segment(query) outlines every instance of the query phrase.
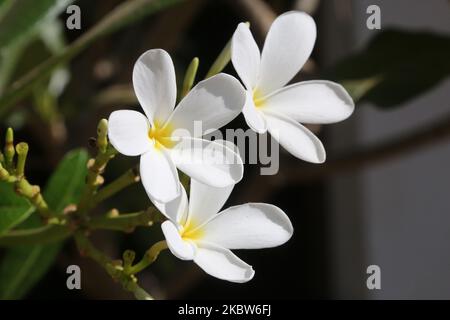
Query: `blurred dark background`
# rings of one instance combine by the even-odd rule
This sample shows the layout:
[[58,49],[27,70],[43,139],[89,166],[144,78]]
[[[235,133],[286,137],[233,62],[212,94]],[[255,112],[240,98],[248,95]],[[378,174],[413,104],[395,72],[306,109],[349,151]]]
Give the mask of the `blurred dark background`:
[[[168,252],[162,253],[157,262],[139,276],[141,285],[156,297],[174,299],[255,298],[406,298],[450,298],[450,223],[448,193],[450,189],[450,147],[445,130],[433,135],[432,129],[450,116],[450,84],[447,73],[425,89],[414,86],[414,79],[430,77],[427,72],[416,68],[418,64],[427,70],[442,69],[434,59],[416,59],[412,49],[402,48],[403,77],[379,93],[391,97],[401,89],[407,93],[405,98],[380,103],[368,95],[359,99],[353,116],[343,123],[312,128],[323,141],[328,153],[328,163],[322,167],[305,163],[280,150],[280,172],[274,176],[259,176],[259,165],[247,165],[243,181],[237,185],[226,206],[253,201],[270,202],[282,208],[292,220],[295,230],[293,238],[281,247],[261,250],[237,251],[238,256],[253,266],[256,272],[255,278],[247,284],[228,283],[208,276],[192,263],[180,261]],[[315,18],[318,28],[318,38],[312,57],[295,80],[326,78],[342,82],[349,73],[339,74],[340,63],[364,52],[371,41],[387,30],[394,29],[412,33],[425,32],[443,36],[447,44],[450,31],[450,3],[444,0],[421,1],[393,0],[336,0],[324,1],[302,0],[188,0],[145,18],[97,41],[70,62],[70,81],[58,101],[58,117],[49,122],[39,110],[27,111],[27,100],[9,112],[1,128],[12,125],[16,128],[17,140],[28,140],[31,146],[28,176],[30,180],[43,185],[55,166],[65,153],[75,147],[88,148],[88,139],[94,135],[97,122],[114,110],[126,107],[139,108],[131,91],[131,73],[134,62],[142,52],[151,48],[163,48],[172,55],[180,82],[191,58],[200,57],[199,79],[203,78],[211,64],[231,37],[239,21],[250,21],[255,38],[261,47],[269,24],[276,15],[295,9],[307,11]],[[50,270],[26,296],[31,299],[131,299],[99,266],[87,259],[80,257],[72,241],[68,241]],[[135,233],[95,232],[92,236],[93,242],[113,257],[119,258],[124,249],[134,249],[140,256],[154,242],[163,238],[158,225],[150,228],[139,228]],[[75,40],[122,1],[76,1],[81,9],[82,30],[65,30],[64,35],[68,43]],[[150,205],[142,187],[138,184],[125,190],[97,211],[98,215],[114,207],[128,213]],[[66,289],[66,266],[77,263],[82,269],[82,291]],[[138,160],[119,156],[109,164],[105,177],[109,181],[123,172]],[[368,290],[366,268],[373,264],[381,267],[382,290]],[[369,30],[366,25],[368,5],[377,4],[381,10],[381,30]],[[48,56],[37,43],[23,54],[24,64],[36,64]],[[366,65],[392,64],[389,54],[399,52],[397,48],[388,45],[375,63],[367,59]],[[239,116],[228,127],[246,127],[243,117]],[[366,77],[377,75],[374,71],[356,82],[364,89]],[[430,134],[434,138],[425,139],[416,133]],[[230,64],[224,72],[235,74]],[[62,13],[59,20],[64,21],[68,14]],[[441,50],[430,46],[427,51]]]

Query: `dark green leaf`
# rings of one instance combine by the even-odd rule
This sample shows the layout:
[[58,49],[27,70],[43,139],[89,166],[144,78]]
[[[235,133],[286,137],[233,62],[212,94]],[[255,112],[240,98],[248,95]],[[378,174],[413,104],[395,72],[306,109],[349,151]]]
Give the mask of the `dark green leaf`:
[[13,228],[20,223],[26,219],[34,211],[34,207],[26,200],[15,193],[12,185],[4,182],[0,182],[0,236],[8,230]]
[[[25,296],[30,289],[43,277],[52,265],[64,242],[54,244],[16,247],[8,250],[5,255],[0,266],[0,299],[19,299]],[[58,167],[50,179],[44,192],[44,195],[51,209],[60,212],[68,205],[77,202],[80,196],[84,185],[88,155],[84,150],[76,150],[67,154]],[[21,226],[25,228],[36,227],[40,225],[39,220],[36,216],[32,216]]]
[[7,251],[0,266],[0,299],[19,299],[24,297],[27,293],[46,273],[53,263],[62,245],[61,242],[57,244],[15,247]]
[[22,41],[32,34],[38,32],[38,29],[45,20],[58,14],[66,8],[73,0],[41,0],[37,1],[23,0],[16,0],[12,2],[8,1],[8,5],[4,12],[0,18],[0,41],[1,47],[0,49],[14,45]]
[[123,2],[102,19],[92,28],[75,41],[69,45],[62,51],[36,67],[19,80],[8,90],[0,97],[0,116],[5,115],[6,111],[16,102],[31,92],[36,84],[47,78],[54,69],[63,64],[69,61],[90,45],[99,39],[116,31],[127,25],[148,15],[157,12],[183,0],[132,0]]
[[50,208],[55,211],[58,212],[62,211],[67,205],[77,203],[81,195],[81,193],[85,183],[85,179],[87,172],[87,164],[88,156],[85,150],[75,150],[68,153],[58,167],[48,182],[44,192],[44,196]]
[[381,107],[391,107],[401,104],[430,89],[436,85],[450,74],[450,37],[426,32],[419,33],[394,30],[389,30],[378,33],[365,50],[349,57],[337,64],[327,76],[345,86],[355,100],[369,101]]

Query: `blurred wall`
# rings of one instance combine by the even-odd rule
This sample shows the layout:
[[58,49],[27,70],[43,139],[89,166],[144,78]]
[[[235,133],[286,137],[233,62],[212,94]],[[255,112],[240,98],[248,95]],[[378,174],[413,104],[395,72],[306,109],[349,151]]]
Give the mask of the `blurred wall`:
[[[336,176],[329,188],[330,210],[329,229],[332,241],[330,245],[333,253],[330,278],[333,284],[335,298],[436,299],[450,298],[450,161],[450,142],[444,142],[364,170]],[[450,11],[449,2],[445,0],[393,0],[376,1],[358,0],[323,1],[319,31],[319,40],[322,36],[322,63],[330,64],[349,52],[363,47],[377,32],[366,28],[366,8],[373,3],[381,8],[382,30],[391,27],[413,30],[425,30],[450,34]],[[330,154],[337,150],[345,150],[355,146],[381,142],[426,126],[441,117],[450,113],[450,80],[446,80],[432,90],[414,100],[391,111],[381,111],[370,105],[359,105],[349,125],[334,125],[327,132]],[[366,285],[366,267],[372,263],[381,267],[381,290],[367,290]],[[433,61],[422,62],[433,68]]]

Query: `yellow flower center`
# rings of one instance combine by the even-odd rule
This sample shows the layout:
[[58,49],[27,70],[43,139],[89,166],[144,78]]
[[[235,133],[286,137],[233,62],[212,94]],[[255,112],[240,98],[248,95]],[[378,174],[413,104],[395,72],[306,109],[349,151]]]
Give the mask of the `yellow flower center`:
[[171,139],[171,135],[173,131],[173,126],[169,123],[167,123],[163,125],[162,126],[160,122],[154,120],[154,126],[149,130],[148,134],[149,138],[155,142],[155,147],[158,148],[164,147],[167,148],[172,148],[176,143]]
[[255,89],[253,92],[253,98],[254,104],[256,108],[260,108],[264,106],[265,104],[265,100],[261,93],[258,89]]
[[188,240],[195,241],[201,239],[204,235],[204,230],[201,229],[203,228],[198,228],[199,225],[192,219],[191,219],[185,223],[181,231],[180,230],[180,234],[183,240]]

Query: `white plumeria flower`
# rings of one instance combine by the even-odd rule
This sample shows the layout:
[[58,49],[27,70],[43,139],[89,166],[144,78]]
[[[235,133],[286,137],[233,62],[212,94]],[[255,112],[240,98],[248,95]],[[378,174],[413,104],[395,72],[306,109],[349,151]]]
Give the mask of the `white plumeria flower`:
[[[216,187],[223,187],[234,184],[241,180],[243,173],[242,159],[231,149],[222,144],[201,139],[205,131],[217,129],[227,124],[240,113],[245,102],[245,90],[236,78],[225,74],[219,74],[197,84],[174,110],[177,92],[174,65],[168,53],[160,49],[154,49],[146,52],[139,57],[133,69],[133,84],[136,95],[146,115],[132,110],[121,110],[113,112],[109,118],[108,134],[112,145],[122,154],[130,156],[140,156],[140,174],[146,191],[152,201],[168,202],[179,196],[181,192],[177,168],[189,176]],[[235,161],[217,161],[217,158],[234,159]],[[194,127],[197,123],[201,124],[203,132]]]
[[207,273],[220,279],[241,283],[251,280],[255,274],[253,268],[236,256],[230,249],[255,249],[279,246],[289,240],[293,233],[293,227],[288,217],[282,210],[275,206],[263,203],[251,203],[235,206],[219,212],[231,193],[233,186],[225,188],[213,188],[191,178],[190,197],[189,202],[184,189],[180,197],[167,204],[155,202],[156,207],[170,220],[163,222],[161,227],[167,242],[168,247],[175,256],[183,260],[192,260]]
[[293,155],[303,160],[315,163],[321,163],[325,161],[326,155],[323,145],[317,137],[299,122],[311,124],[324,124],[337,122],[345,119],[351,115],[354,110],[354,104],[352,99],[342,86],[334,82],[319,80],[301,82],[285,86],[300,70],[311,54],[316,38],[316,26],[312,17],[302,12],[291,11],[281,15],[274,21],[267,35],[261,55],[257,45],[247,25],[243,23],[239,24],[232,38],[232,62],[247,90],[247,99],[243,111],[246,121],[250,128],[259,133],[269,132],[283,147]]

